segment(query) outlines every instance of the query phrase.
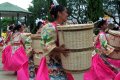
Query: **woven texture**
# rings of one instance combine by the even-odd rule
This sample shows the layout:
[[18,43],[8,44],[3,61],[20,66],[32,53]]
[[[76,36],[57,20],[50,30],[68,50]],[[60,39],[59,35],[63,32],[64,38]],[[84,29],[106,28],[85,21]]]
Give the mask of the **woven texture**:
[[[42,49],[40,45],[40,39],[38,38],[33,38],[32,41],[32,47],[35,51],[37,49],[40,50],[42,53]],[[37,66],[39,65],[40,60],[42,56],[42,54],[34,54],[33,59],[34,61],[34,65]]]
[[64,57],[63,55],[61,56],[62,64],[64,69],[73,71],[80,70],[84,70],[89,68],[90,66],[92,54],[92,49],[91,49],[93,46],[93,24],[79,24],[81,25],[77,24],[79,25],[70,25],[59,27],[58,26],[59,36],[59,41],[60,45],[65,44],[66,48],[67,48],[71,50],[72,50],[68,57]]
[[116,47],[120,47],[120,31],[118,31],[110,30],[109,39],[109,44],[112,46]]
[[[120,31],[109,30],[109,35],[106,37],[108,37],[109,45],[113,46],[114,48],[120,50]],[[120,61],[120,51],[114,52],[116,51],[112,52],[113,53],[109,55],[109,57],[115,59],[119,59]]]
[[33,38],[32,41],[32,47],[33,49],[37,49],[42,50],[41,46],[40,45],[40,39],[38,38]]
[[[66,31],[68,32],[63,31],[65,32],[59,31],[60,43],[61,44],[65,43],[66,47],[70,49],[78,49],[87,48],[93,46],[92,42],[93,44],[92,40],[93,42],[93,38],[92,35],[93,37],[92,33],[92,29],[90,30],[76,31]],[[63,40],[62,36],[63,38],[63,33],[64,35],[64,40]]]
[[69,57],[64,57],[62,54],[61,58],[62,56],[62,64],[64,68],[64,69],[74,71],[80,70],[84,70],[89,68],[91,63],[91,57],[92,53],[91,55],[92,51],[93,50],[88,50],[90,51],[76,52],[71,52],[69,55]]

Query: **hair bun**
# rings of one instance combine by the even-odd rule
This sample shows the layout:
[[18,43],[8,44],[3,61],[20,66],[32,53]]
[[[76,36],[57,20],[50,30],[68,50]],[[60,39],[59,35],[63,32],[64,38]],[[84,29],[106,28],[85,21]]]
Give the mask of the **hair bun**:
[[65,10],[65,7],[61,5],[55,5],[57,6],[52,6],[51,10],[50,11],[51,17],[56,19],[58,16],[58,12],[61,12]]

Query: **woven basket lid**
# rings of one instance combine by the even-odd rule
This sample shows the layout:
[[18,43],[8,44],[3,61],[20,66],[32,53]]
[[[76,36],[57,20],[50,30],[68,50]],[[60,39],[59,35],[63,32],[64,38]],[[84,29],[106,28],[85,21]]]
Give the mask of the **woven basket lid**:
[[95,26],[92,24],[73,24],[71,25],[66,25],[58,26],[57,29],[60,30],[82,30],[91,29]]

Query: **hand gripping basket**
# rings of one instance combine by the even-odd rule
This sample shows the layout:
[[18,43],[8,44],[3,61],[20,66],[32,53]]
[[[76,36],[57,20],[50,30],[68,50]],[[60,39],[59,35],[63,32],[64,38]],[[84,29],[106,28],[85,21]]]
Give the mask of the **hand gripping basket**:
[[[42,49],[40,45],[40,38],[32,38],[32,47],[35,51],[37,49],[41,51],[42,53]],[[33,58],[34,60],[34,65],[37,67],[39,65],[41,57],[42,57],[42,54],[34,54]]]
[[59,40],[60,45],[65,44],[66,48],[70,49],[70,52],[68,57],[64,57],[61,53],[61,59],[63,67],[65,70],[74,71],[85,70],[89,68],[90,67],[92,54],[93,48],[93,24],[75,24],[77,25],[72,25],[58,26]]

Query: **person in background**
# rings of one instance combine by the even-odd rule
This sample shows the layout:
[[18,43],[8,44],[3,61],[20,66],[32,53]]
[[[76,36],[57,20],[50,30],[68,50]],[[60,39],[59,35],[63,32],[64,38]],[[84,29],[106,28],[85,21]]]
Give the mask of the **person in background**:
[[18,25],[14,27],[12,35],[10,40],[10,44],[6,46],[4,50],[2,52],[2,56],[3,70],[10,71],[16,71],[17,73],[17,80],[29,80],[29,76],[28,65],[28,58],[26,54],[25,47],[25,41],[23,37],[22,38],[23,29],[24,29],[22,25]]
[[[25,40],[25,50],[28,58],[29,58],[28,64],[29,63],[29,78],[30,80],[34,80],[35,77],[35,67],[34,67],[33,54],[35,54],[33,53],[33,49],[32,49],[32,39],[31,39],[31,33],[28,33],[28,30],[26,30],[26,29],[22,32],[22,36],[24,39]],[[24,26],[24,25],[23,25]],[[24,28],[25,28],[25,27]]]
[[[37,32],[36,30],[36,34],[33,34],[35,35],[31,38],[42,38],[40,37],[42,26],[43,28],[44,22],[40,20],[41,21],[38,21],[36,28]],[[35,54],[34,55],[34,60],[39,60],[38,59],[40,60],[40,56],[43,54],[40,48],[39,50],[37,49],[35,49],[33,50]],[[38,65],[40,64],[35,63],[35,72],[37,75],[38,68],[39,66]],[[36,62],[37,61],[35,61],[35,62]]]
[[1,34],[4,40],[6,40],[7,36],[7,31],[4,29],[3,28],[2,34]]
[[0,36],[0,44],[1,50],[4,44],[4,38],[3,40],[2,36]]
[[12,26],[9,26],[7,33],[7,37],[5,41],[5,44],[8,45],[11,39],[11,38],[13,31],[14,26],[10,25]]
[[36,34],[40,34],[41,33],[41,29],[43,26],[43,22],[39,21],[36,28],[37,28],[37,30]]
[[115,48],[109,45],[109,40],[107,36],[106,31],[108,27],[107,21],[105,20],[101,20],[98,25],[97,28],[99,28],[100,31],[99,32],[97,35],[94,45],[95,49],[94,53],[95,51],[95,53],[92,58],[91,66],[90,70],[84,73],[84,80],[120,80],[120,76],[119,78],[120,72],[120,60],[116,60],[110,57],[111,56],[114,54],[117,54],[118,50]]

